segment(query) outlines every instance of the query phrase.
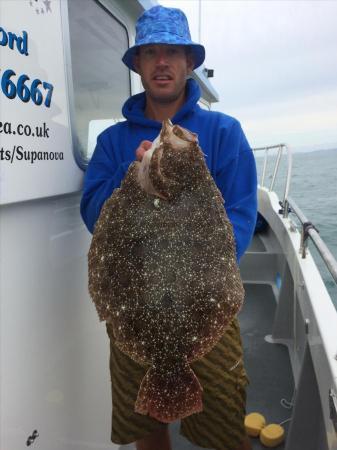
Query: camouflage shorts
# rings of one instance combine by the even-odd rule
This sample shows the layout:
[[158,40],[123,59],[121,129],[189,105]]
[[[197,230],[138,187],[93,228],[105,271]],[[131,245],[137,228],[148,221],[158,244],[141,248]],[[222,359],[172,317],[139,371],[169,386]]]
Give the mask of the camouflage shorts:
[[[203,388],[203,411],[181,419],[180,434],[197,446],[222,450],[234,450],[238,448],[245,437],[244,424],[246,396],[246,386],[248,382],[242,359],[242,348],[239,325],[236,318],[227,329],[224,335],[211,352],[191,365]],[[159,428],[168,426],[150,417],[133,412],[140,384],[147,370],[132,360],[118,349],[114,343],[111,326],[107,325],[107,329],[110,339],[110,368],[112,391],[112,420],[111,439],[114,444],[127,444],[143,438]]]

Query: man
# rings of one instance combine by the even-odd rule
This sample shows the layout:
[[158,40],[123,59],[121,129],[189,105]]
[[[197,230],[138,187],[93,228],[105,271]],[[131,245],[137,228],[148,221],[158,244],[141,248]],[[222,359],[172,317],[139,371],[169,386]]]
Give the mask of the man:
[[[156,6],[145,12],[138,20],[136,28],[136,44],[125,53],[123,61],[130,69],[136,71],[141,77],[145,92],[131,97],[124,105],[122,112],[127,120],[110,127],[98,136],[97,145],[86,174],[81,209],[82,216],[88,228],[92,232],[103,203],[120,184],[130,163],[136,158],[140,161],[161,129],[161,120],[168,119],[198,134],[199,143],[205,154],[209,169],[224,198],[227,214],[233,225],[238,262],[248,246],[255,226],[257,205],[256,190],[257,184],[254,157],[239,123],[233,118],[220,113],[202,110],[197,103],[200,97],[200,89],[193,79],[187,79],[193,70],[203,63],[205,55],[204,47],[191,41],[187,20],[181,10]],[[193,443],[202,447],[224,450],[246,450],[251,448],[245,435],[243,423],[245,412],[245,390],[247,379],[242,360],[242,347],[238,323],[235,318],[215,348],[202,359],[191,364],[203,388],[203,411],[183,419],[180,433]],[[136,441],[137,450],[171,450],[170,439],[167,425],[134,412],[134,405],[140,383],[147,369],[137,364],[117,349],[111,327],[107,323],[107,329],[110,339],[110,365],[112,388],[113,410],[111,440],[116,443],[125,444]]]

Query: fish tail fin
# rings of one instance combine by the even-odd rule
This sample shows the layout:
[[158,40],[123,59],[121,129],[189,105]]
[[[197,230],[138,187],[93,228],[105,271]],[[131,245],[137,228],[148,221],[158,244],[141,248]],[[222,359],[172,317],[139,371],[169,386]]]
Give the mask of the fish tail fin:
[[164,423],[170,423],[174,421],[202,411],[202,393],[203,389],[195,374],[189,364],[176,366],[168,372],[161,371],[154,367],[150,368],[143,379],[140,387],[135,405],[135,412],[145,415],[148,415]]

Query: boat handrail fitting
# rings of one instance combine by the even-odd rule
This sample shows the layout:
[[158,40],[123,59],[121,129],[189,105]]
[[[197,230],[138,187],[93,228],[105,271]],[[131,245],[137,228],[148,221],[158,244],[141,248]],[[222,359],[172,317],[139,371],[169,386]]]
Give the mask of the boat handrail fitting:
[[306,257],[308,245],[309,231],[309,230],[313,229],[317,231],[319,234],[319,230],[315,227],[311,221],[306,221],[302,223],[301,240],[300,251],[303,260]]

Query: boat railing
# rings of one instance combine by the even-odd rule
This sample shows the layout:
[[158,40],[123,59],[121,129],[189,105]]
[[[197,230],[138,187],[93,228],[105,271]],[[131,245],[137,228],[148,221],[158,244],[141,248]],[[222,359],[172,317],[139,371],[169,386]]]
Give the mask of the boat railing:
[[267,187],[265,182],[266,178],[266,174],[269,155],[270,151],[277,150],[277,153],[274,165],[273,173],[269,187],[269,191],[273,191],[276,179],[278,174],[281,158],[285,150],[287,159],[287,170],[282,205],[282,209],[283,217],[287,217],[289,212],[288,203],[288,199],[290,187],[291,174],[292,168],[292,153],[288,145],[284,144],[279,144],[275,145],[255,148],[254,147],[253,152],[257,152],[264,151],[264,156],[262,172],[260,183],[260,187]]
[[326,266],[333,278],[337,285],[337,262],[336,260],[323,240],[320,236],[319,232],[312,222],[308,220],[296,203],[291,197],[288,197],[288,207],[290,212],[296,215],[301,224],[301,242],[300,251],[302,258],[306,257],[308,245],[308,240],[309,236],[315,246],[318,252],[322,258]]
[[[319,232],[313,223],[309,221],[293,199],[289,196],[292,166],[292,153],[288,145],[284,144],[275,145],[255,148],[254,147],[253,152],[265,151],[261,177],[260,186],[266,188],[270,191],[274,191],[275,182],[278,174],[281,158],[285,150],[287,157],[287,167],[283,199],[280,203],[282,207],[280,211],[284,218],[288,217],[289,213],[295,214],[301,225],[301,242],[299,251],[303,260],[306,256],[308,247],[308,238],[310,238],[335,282],[337,285],[337,261],[319,234]],[[266,173],[269,154],[271,150],[277,150],[277,152],[270,184],[268,188],[266,185]]]

